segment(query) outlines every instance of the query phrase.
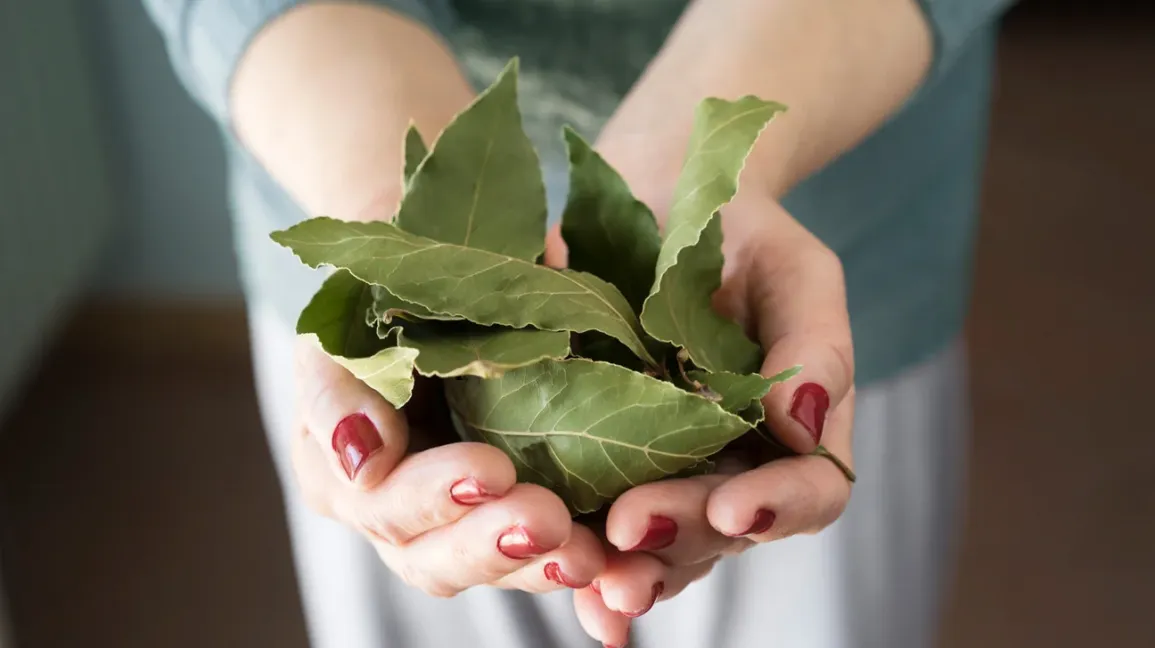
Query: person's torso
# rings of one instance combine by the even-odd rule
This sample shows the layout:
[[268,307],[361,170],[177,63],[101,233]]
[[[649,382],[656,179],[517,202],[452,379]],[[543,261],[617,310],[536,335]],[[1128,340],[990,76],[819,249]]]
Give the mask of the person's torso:
[[[957,333],[965,314],[981,164],[984,148],[995,26],[978,34],[950,69],[920,90],[907,106],[878,132],[792,191],[784,202],[794,215],[841,256],[845,267],[860,382],[869,382],[889,375],[939,349]],[[449,41],[477,88],[488,86],[513,55],[521,59],[519,91],[524,127],[540,152],[551,205],[551,219],[558,218],[568,184],[562,125],[570,125],[591,140],[656,53],[686,4],[686,0],[452,0]],[[230,142],[238,243],[244,281],[252,298],[272,300],[290,324],[321,281],[320,273],[308,269],[269,240],[268,233],[307,217],[235,142]]]

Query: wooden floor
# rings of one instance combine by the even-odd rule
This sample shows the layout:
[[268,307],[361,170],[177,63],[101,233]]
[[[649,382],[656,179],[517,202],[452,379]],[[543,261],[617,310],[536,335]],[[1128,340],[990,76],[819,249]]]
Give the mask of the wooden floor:
[[[1151,648],[1155,643],[1155,426],[1145,408],[1155,386],[1155,168],[1150,156],[1155,143],[1155,43],[1138,28],[1012,27],[1005,41],[972,323],[975,414],[969,514],[959,579],[944,628],[943,648]],[[275,480],[262,437],[244,353],[190,354],[178,361],[131,356],[117,360],[67,349],[52,355],[0,437],[0,549],[20,648],[181,648],[252,647],[305,648]],[[225,318],[225,337],[243,340],[242,323]]]

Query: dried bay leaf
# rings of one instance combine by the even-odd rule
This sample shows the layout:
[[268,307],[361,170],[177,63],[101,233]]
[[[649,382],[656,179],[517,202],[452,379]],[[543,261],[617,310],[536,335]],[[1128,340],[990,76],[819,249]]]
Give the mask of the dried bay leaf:
[[484,250],[527,261],[534,261],[544,251],[547,213],[547,205],[539,158],[523,128],[517,101],[517,62],[514,58],[493,84],[483,92],[443,130],[428,154],[414,171],[395,219],[396,224],[405,231],[434,240]]
[[429,323],[404,324],[398,336],[398,345],[417,350],[416,369],[421,375],[441,377],[472,376],[483,378],[495,378],[510,370],[548,359],[562,359],[570,354],[569,334],[565,332],[542,331],[531,329],[517,329],[482,327],[467,322]]
[[743,374],[756,372],[762,360],[760,347],[747,338],[739,326],[713,310],[710,299],[720,285],[723,261],[721,224],[716,214],[737,192],[738,179],[747,157],[759,135],[772,118],[785,109],[783,105],[748,96],[735,101],[707,98],[697,108],[686,160],[676,185],[652,287],[641,314],[642,325],[651,336],[685,349],[696,365],[710,371],[727,371]]
[[466,378],[447,382],[447,396],[456,424],[464,437],[481,440],[501,448],[513,459],[520,479],[550,488],[565,500],[574,512],[587,513],[596,510],[633,486],[675,475],[694,467],[752,428],[747,421],[722,409],[716,403],[671,384],[616,365],[581,359],[545,361],[511,371],[496,379]]
[[688,372],[688,377],[702,385],[718,397],[718,405],[727,411],[740,415],[753,425],[760,423],[764,418],[765,414],[761,400],[777,384],[784,382],[797,375],[801,370],[801,366],[795,366],[768,378],[757,374],[737,374],[729,372],[709,372],[698,370]]
[[623,178],[575,131],[566,127],[564,135],[568,147],[570,164],[569,192],[561,223],[561,232],[568,251],[568,266],[575,270],[588,272],[609,282],[619,289],[635,311],[639,313],[653,283],[655,268],[662,242],[656,221],[650,209],[633,195]]
[[312,338],[325,353],[397,408],[404,406],[412,395],[414,364],[418,354],[416,350],[389,345],[377,337],[373,330],[365,325],[365,311],[372,300],[371,287],[344,270],[337,270],[327,279],[302,312],[297,322],[297,334]]
[[617,339],[650,364],[657,364],[647,349],[636,317],[617,288],[592,275],[568,270],[556,270],[492,252],[445,243],[410,234],[387,222],[354,222],[316,217],[272,234],[275,241],[291,249],[305,264],[315,267],[326,265],[342,268],[368,283],[384,286],[389,293],[437,313],[451,315],[482,325],[500,325],[515,328],[531,327],[549,331],[600,331]]
[[407,190],[411,180],[420,165],[428,155],[428,150],[415,124],[409,123],[403,142],[403,184]]

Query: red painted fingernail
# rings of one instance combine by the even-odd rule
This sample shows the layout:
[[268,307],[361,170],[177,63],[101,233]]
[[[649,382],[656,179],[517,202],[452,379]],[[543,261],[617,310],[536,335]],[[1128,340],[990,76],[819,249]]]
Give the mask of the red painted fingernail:
[[674,543],[678,530],[678,525],[673,519],[663,516],[651,516],[646,533],[638,543],[627,551],[653,551],[668,547]]
[[362,413],[357,413],[347,416],[338,423],[334,431],[332,439],[332,448],[337,453],[343,468],[349,479],[353,480],[366,460],[376,452],[383,448],[383,442],[375,426],[368,416]]
[[529,558],[545,553],[547,550],[533,541],[525,528],[518,526],[506,530],[497,540],[497,550],[508,558],[518,560]]
[[561,570],[559,563],[555,562],[548,562],[544,567],[544,573],[546,578],[551,581],[560,585],[574,589],[581,589],[585,586],[574,581]]
[[651,610],[664,590],[664,582],[656,582],[652,588],[652,598],[649,604],[641,610],[636,612],[623,612],[622,614],[631,618],[636,618],[641,616]]
[[456,503],[463,506],[470,506],[479,504],[497,499],[498,497],[486,491],[475,478],[470,477],[462,479],[454,483],[450,488],[449,494],[451,499]]
[[809,433],[817,445],[821,441],[826,415],[830,403],[830,399],[826,389],[816,383],[805,383],[799,387],[795,393],[790,410],[790,417],[799,422]]
[[736,537],[760,534],[770,530],[776,519],[776,513],[767,509],[759,509],[756,513],[750,526],[743,532],[734,537]]

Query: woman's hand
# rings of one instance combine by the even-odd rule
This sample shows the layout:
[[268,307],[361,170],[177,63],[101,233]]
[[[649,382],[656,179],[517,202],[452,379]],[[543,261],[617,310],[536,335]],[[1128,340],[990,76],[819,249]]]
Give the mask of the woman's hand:
[[603,569],[604,555],[600,540],[587,528],[573,523],[565,504],[549,490],[529,484],[515,484],[515,470],[510,460],[499,449],[481,443],[451,443],[435,446],[438,436],[446,434],[443,405],[434,389],[423,389],[405,409],[411,415],[409,421],[378,395],[304,339],[297,350],[298,424],[293,446],[293,462],[298,482],[311,508],[358,531],[371,542],[386,565],[405,582],[433,596],[450,597],[472,586],[488,584],[534,592],[587,585]]
[[[755,453],[737,452],[720,461],[720,474],[640,485],[624,494],[609,509],[604,535],[611,546],[605,567],[591,587],[576,593],[575,606],[581,623],[590,635],[610,646],[625,645],[630,619],[644,613],[658,600],[674,596],[692,582],[705,576],[721,557],[784,537],[820,531],[838,518],[849,500],[850,483],[839,467],[828,458],[812,454],[820,444],[850,467],[854,403],[852,347],[841,266],[835,255],[772,200],[754,191],[731,202],[722,217],[726,236],[724,282],[715,297],[715,308],[741,323],[767,352],[761,371],[767,377],[799,364],[804,368],[798,376],[773,388],[764,400],[768,425],[782,443],[801,455],[761,465]],[[555,235],[550,247],[557,249],[559,242]],[[563,262],[555,252],[551,263]]]

